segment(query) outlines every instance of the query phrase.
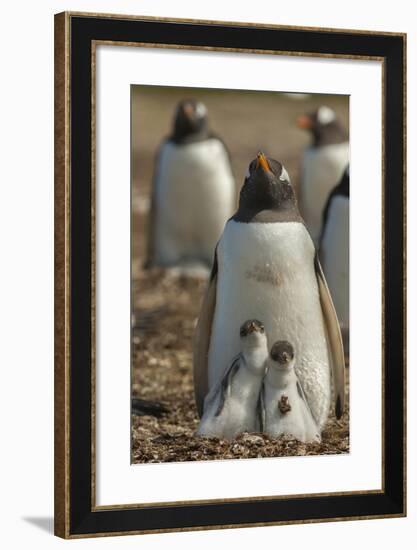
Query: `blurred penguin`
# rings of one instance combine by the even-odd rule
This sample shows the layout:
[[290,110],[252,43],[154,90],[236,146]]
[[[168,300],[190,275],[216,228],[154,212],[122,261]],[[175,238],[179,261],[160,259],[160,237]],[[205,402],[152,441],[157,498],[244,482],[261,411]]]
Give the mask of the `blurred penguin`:
[[268,359],[267,340],[264,325],[254,318],[243,323],[240,328],[240,346],[241,350],[231,363],[222,378],[207,395],[204,402],[204,412],[196,435],[229,439],[235,438],[239,433],[259,431],[259,416],[257,410],[260,390],[265,372],[267,357]]
[[302,160],[299,190],[299,206],[301,214],[306,223],[314,243],[318,247],[321,231],[322,217],[328,196],[338,183],[349,160],[349,149],[348,134],[341,124],[333,110],[326,106],[322,106],[312,113],[300,116],[297,120],[298,127],[310,131],[312,138],[312,143],[304,152]]
[[235,184],[226,147],[221,140],[209,131],[208,124],[207,109],[203,103],[190,99],[180,102],[176,110],[172,134],[161,144],[157,157],[154,172],[152,200],[148,241],[148,252],[145,267],[174,267],[202,265],[210,269],[216,243],[222,232],[226,220],[232,215],[235,203]]
[[349,192],[349,167],[347,167],[339,183],[330,194],[323,215],[323,228],[320,243],[320,256],[327,281],[338,317],[344,341],[344,351],[348,354],[349,346]]

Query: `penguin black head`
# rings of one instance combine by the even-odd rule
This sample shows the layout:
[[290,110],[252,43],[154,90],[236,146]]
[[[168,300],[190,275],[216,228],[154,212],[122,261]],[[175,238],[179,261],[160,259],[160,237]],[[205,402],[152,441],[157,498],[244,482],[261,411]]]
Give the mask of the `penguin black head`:
[[313,139],[313,146],[318,147],[326,145],[336,144],[345,142],[348,138],[346,130],[342,126],[335,113],[332,109],[326,106],[322,106],[313,112],[299,116],[297,120],[297,127],[310,131]]
[[279,364],[279,366],[289,366],[294,357],[294,348],[289,342],[285,341],[278,341],[273,344],[271,349],[270,354],[271,359]]
[[207,109],[203,103],[192,99],[187,99],[182,101],[178,104],[174,120],[173,134],[172,137],[173,141],[177,143],[188,143],[204,139],[208,136],[208,124]]
[[237,221],[249,221],[258,213],[264,210],[283,210],[296,208],[296,198],[287,171],[281,163],[273,159],[268,158],[260,151],[256,158],[250,163],[243,186],[240,193],[239,208],[233,219]]
[[240,328],[240,338],[244,338],[250,334],[255,333],[257,333],[264,334],[265,330],[264,325],[259,321],[255,319],[251,319],[253,320],[248,320],[243,323]]

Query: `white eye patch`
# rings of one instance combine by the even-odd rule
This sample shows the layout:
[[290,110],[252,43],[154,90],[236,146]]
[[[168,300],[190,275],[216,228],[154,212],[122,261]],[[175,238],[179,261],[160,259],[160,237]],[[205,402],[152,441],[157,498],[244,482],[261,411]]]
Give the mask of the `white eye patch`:
[[290,182],[290,179],[288,173],[285,168],[286,167],[282,166],[282,169],[280,177],[279,176],[280,181],[285,181]]
[[250,176],[249,166],[245,175],[245,179],[248,179]]
[[196,105],[195,111],[198,118],[202,118],[206,116],[207,112],[207,108],[206,107],[203,103],[199,102]]
[[335,112],[327,106],[323,106],[318,109],[317,115],[317,119],[320,124],[326,125],[332,122],[336,117]]

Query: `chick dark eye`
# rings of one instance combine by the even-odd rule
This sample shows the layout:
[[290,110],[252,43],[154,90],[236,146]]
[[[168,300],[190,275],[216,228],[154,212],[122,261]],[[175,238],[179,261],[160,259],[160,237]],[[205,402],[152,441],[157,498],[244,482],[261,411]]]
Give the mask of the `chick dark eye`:
[[260,328],[260,332],[263,333],[264,333],[264,329],[265,331],[264,326],[261,326]]

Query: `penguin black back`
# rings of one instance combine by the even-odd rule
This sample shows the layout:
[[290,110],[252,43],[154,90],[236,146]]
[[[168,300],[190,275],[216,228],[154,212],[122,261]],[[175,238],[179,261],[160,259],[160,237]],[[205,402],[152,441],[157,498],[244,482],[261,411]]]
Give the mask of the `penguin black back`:
[[322,223],[322,233],[320,238],[320,242],[321,242],[328,218],[332,200],[338,196],[349,198],[350,196],[350,183],[349,166],[347,166],[339,183],[333,190],[330,194],[327,201],[325,208],[323,212]]

